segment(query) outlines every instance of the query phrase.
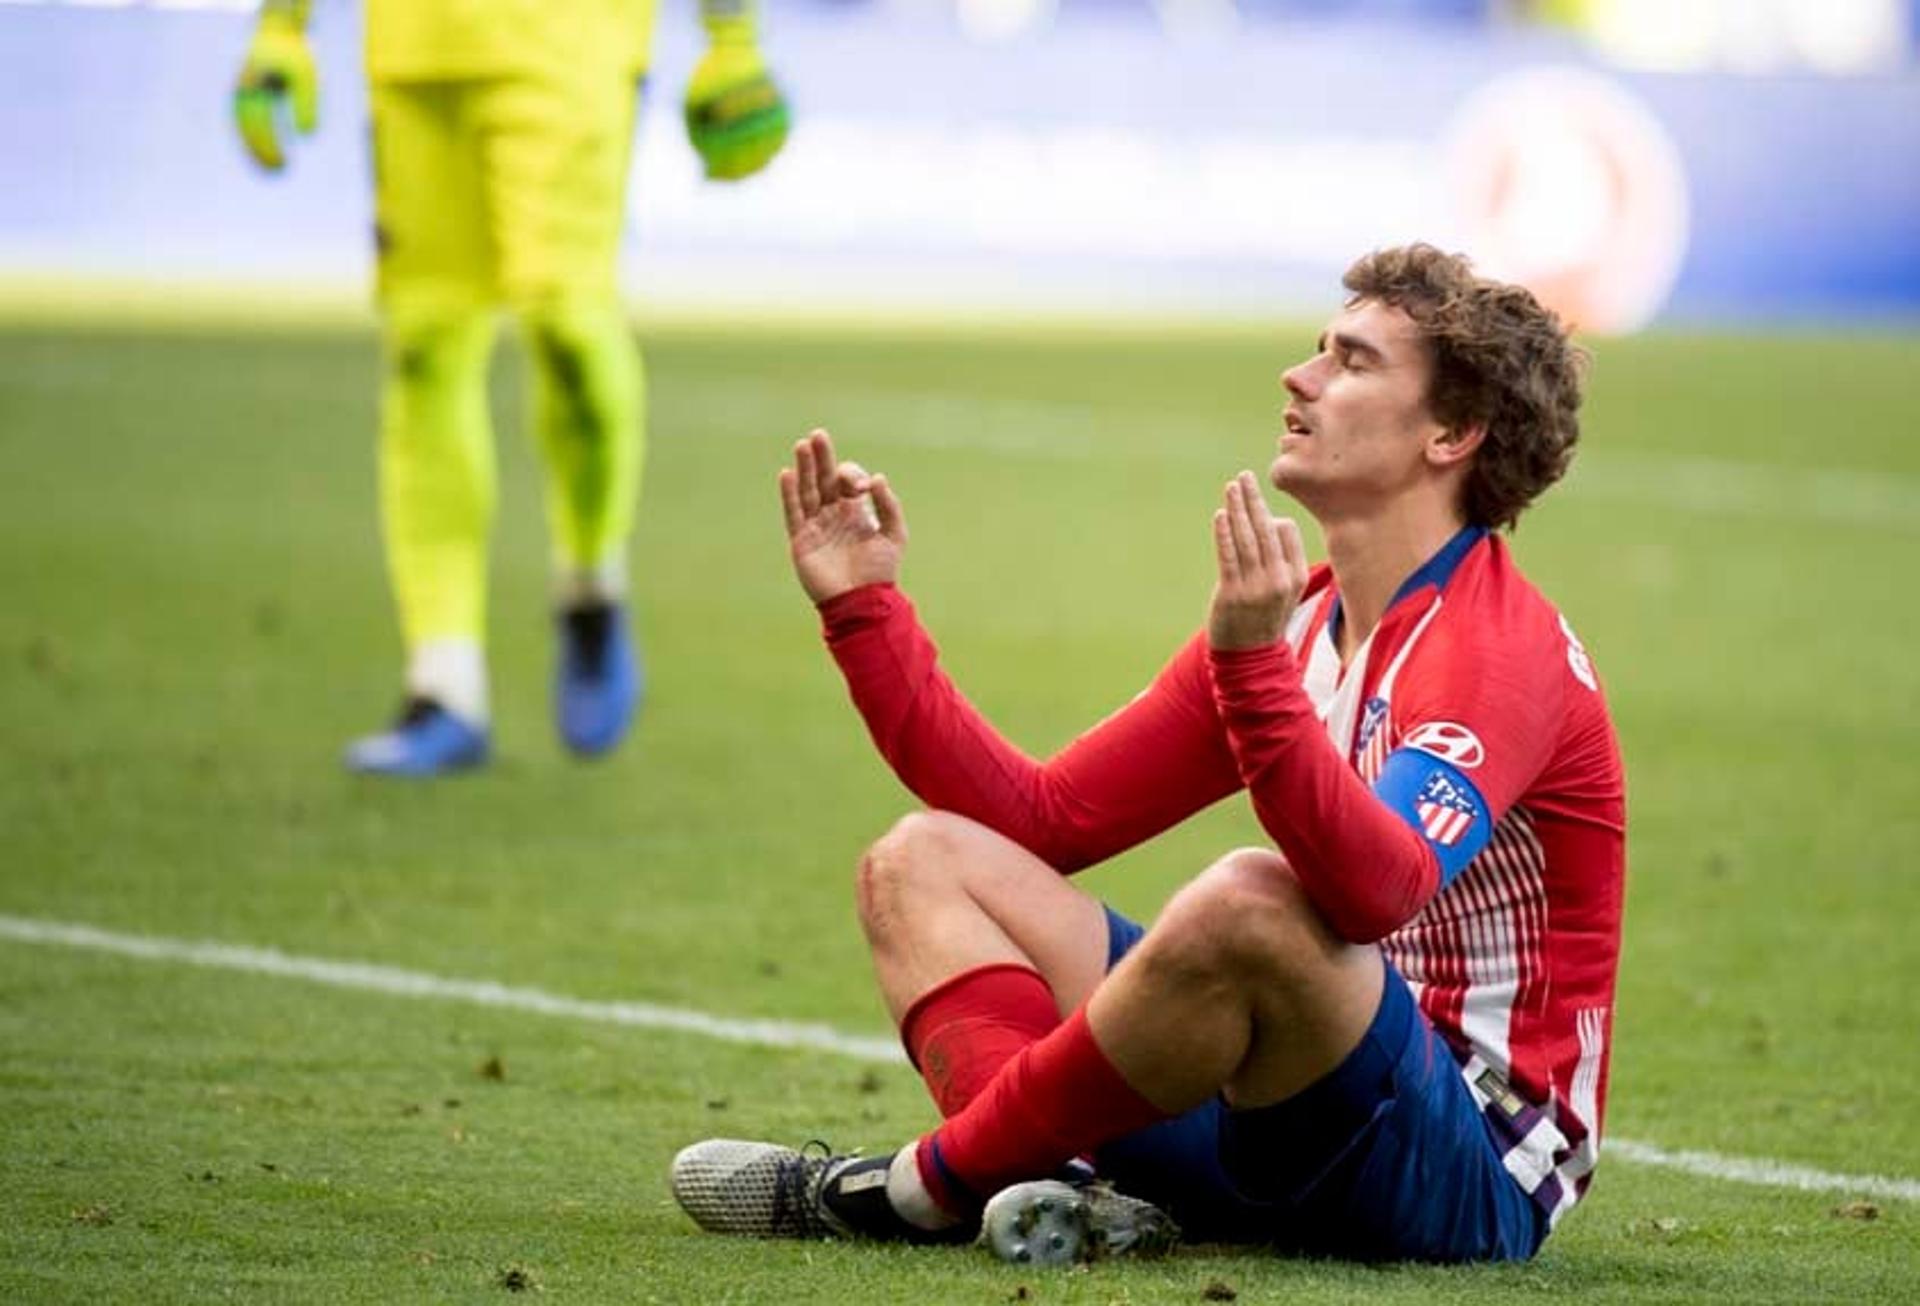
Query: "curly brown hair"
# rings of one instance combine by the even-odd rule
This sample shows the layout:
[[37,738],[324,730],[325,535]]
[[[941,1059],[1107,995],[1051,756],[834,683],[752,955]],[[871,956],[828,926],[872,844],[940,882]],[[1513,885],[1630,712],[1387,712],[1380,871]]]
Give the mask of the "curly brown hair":
[[1579,435],[1578,411],[1590,356],[1570,339],[1559,319],[1523,287],[1477,276],[1466,258],[1420,243],[1370,252],[1355,262],[1342,277],[1351,305],[1372,300],[1406,312],[1427,342],[1433,367],[1427,402],[1437,421],[1452,429],[1484,424],[1486,435],[1468,471],[1462,507],[1469,522],[1490,528],[1513,527],[1520,513],[1568,470]]

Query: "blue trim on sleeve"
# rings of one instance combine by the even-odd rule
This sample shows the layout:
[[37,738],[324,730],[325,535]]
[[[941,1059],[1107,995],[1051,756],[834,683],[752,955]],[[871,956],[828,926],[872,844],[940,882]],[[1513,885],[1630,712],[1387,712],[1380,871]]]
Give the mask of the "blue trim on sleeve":
[[1374,793],[1429,843],[1440,863],[1442,887],[1451,881],[1478,855],[1492,838],[1493,822],[1481,794],[1461,770],[1445,760],[1415,748],[1399,748],[1388,756],[1374,785]]

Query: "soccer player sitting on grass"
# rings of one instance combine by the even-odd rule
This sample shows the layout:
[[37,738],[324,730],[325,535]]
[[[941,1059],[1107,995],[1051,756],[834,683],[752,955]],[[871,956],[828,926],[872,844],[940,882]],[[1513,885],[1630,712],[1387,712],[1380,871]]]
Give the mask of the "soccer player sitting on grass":
[[[772,1236],[956,1238],[979,1228],[1002,1257],[1046,1261],[1168,1246],[1174,1220],[1192,1237],[1353,1259],[1524,1260],[1587,1189],[1599,1151],[1624,879],[1624,795],[1618,747],[1592,662],[1564,618],[1525,580],[1497,533],[1566,471],[1576,439],[1584,357],[1525,289],[1477,278],[1463,260],[1419,245],[1362,257],[1344,277],[1350,296],[1309,357],[1283,374],[1288,401],[1270,478],[1322,526],[1329,562],[1309,567],[1296,525],[1271,516],[1252,472],[1229,480],[1211,526],[1218,571],[1206,624],[1140,696],[1042,763],[1006,743],[952,685],[896,579],[908,531],[889,481],[837,459],[824,431],[801,442],[780,482],[794,565],[878,748],[928,809],[903,818],[860,861],[858,903],[882,993],[945,1122],[889,1157],[820,1157],[769,1144],[713,1140],[686,1148],[673,1163],[675,1196],[705,1229]],[[1188,883],[1145,930],[1073,887],[1065,874],[1115,855],[1243,787],[1274,846],[1231,851]]]
[[[655,0],[368,0],[364,19],[376,214],[375,237],[384,350],[379,467],[383,538],[406,654],[403,703],[392,726],[351,743],[344,761],[357,772],[430,777],[481,765],[490,752],[490,707],[484,649],[488,538],[497,495],[486,377],[500,308],[512,309],[524,328],[531,367],[532,428],[545,468],[556,612],[555,727],[566,746],[581,757],[605,754],[627,733],[642,693],[642,674],[626,611],[626,558],[640,491],[646,422],[643,366],[619,300],[616,272],[635,112],[649,62]],[[709,47],[692,73],[683,102],[688,132],[712,179],[740,179],[765,167],[787,139],[789,110],[765,68],[750,0],[701,0]],[[310,0],[264,0],[234,95],[235,123],[248,153],[270,172],[286,167],[282,117],[303,132],[317,125],[317,72],[306,34]]]

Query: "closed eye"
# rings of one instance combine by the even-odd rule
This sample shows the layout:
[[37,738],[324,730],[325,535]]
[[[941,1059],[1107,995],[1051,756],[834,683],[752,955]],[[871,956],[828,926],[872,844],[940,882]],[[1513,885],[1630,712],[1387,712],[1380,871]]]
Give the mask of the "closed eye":
[[1330,347],[1334,358],[1342,367],[1351,370],[1364,370],[1381,364],[1384,360],[1380,351],[1365,340],[1345,333],[1337,333],[1329,340],[1323,339],[1323,349]]

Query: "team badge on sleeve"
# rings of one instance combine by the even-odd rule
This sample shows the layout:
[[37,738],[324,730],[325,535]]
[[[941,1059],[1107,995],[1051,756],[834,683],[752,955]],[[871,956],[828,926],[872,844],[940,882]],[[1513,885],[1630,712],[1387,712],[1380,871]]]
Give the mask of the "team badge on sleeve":
[[1435,771],[1421,790],[1415,809],[1427,838],[1440,846],[1451,848],[1471,829],[1478,814],[1476,801],[1450,781],[1443,773]]
[[1492,836],[1493,819],[1483,798],[1460,766],[1424,748],[1403,746],[1389,754],[1374,785],[1374,794],[1428,842],[1440,864],[1443,885],[1449,882],[1486,847]]

